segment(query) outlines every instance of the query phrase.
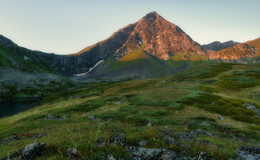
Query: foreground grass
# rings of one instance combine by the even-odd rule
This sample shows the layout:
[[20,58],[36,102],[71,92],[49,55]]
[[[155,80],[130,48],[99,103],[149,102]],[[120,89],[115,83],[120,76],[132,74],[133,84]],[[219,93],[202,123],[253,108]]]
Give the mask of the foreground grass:
[[[241,146],[256,145],[260,142],[260,131],[259,119],[252,110],[247,109],[243,103],[249,103],[253,104],[257,107],[260,102],[259,95],[259,67],[252,65],[244,65],[203,63],[201,64],[195,64],[189,69],[183,72],[160,79],[155,79],[139,80],[115,83],[107,83],[89,84],[83,85],[77,88],[46,96],[43,101],[43,105],[10,117],[0,119],[0,139],[7,139],[14,135],[24,138],[18,141],[14,141],[0,145],[0,158],[15,151],[36,140],[47,143],[47,155],[38,159],[65,159],[64,154],[67,148],[76,147],[79,151],[82,159],[100,159],[101,157],[111,153],[117,158],[129,159],[129,156],[125,148],[119,146],[99,147],[93,145],[102,138],[106,142],[110,136],[124,133],[128,144],[137,146],[139,140],[147,140],[147,148],[157,148],[164,147],[186,155],[194,156],[201,151],[205,151],[210,155],[218,159],[225,159],[234,158],[236,150]],[[183,139],[178,139],[179,143],[187,145],[171,145],[164,143],[161,130],[170,130],[176,132],[183,132],[187,133],[196,130],[203,130],[220,136],[214,137],[209,137],[201,135],[196,141],[191,141]],[[223,82],[228,79],[242,86],[229,88],[222,86]],[[58,118],[66,117],[69,119],[61,120],[48,120],[44,119],[50,114]],[[47,135],[40,138],[30,138],[37,133],[47,133]],[[209,141],[211,145],[199,142],[203,140]],[[93,121],[88,117],[90,115],[97,117]],[[151,122],[152,126],[147,126],[148,120]],[[244,85],[244,83],[249,83],[254,85]],[[246,81],[249,79],[253,81]]]

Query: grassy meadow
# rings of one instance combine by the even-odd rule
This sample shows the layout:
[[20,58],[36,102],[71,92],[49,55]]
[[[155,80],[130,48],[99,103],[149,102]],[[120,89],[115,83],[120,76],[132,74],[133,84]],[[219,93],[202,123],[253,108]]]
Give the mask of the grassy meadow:
[[[77,148],[81,159],[98,159],[108,154],[112,154],[117,158],[130,159],[127,150],[121,146],[109,146],[99,147],[95,145],[100,139],[107,141],[110,136],[124,133],[128,146],[137,146],[140,140],[147,140],[146,148],[166,148],[190,156],[195,156],[201,151],[205,151],[209,155],[217,159],[227,159],[235,157],[236,150],[242,146],[257,146],[260,141],[260,119],[254,111],[246,108],[245,103],[250,103],[260,109],[260,65],[246,65],[210,62],[210,61],[190,62],[190,67],[184,71],[158,79],[147,79],[106,83],[96,83],[82,84],[70,89],[45,94],[42,105],[16,115],[0,119],[0,140],[6,140],[13,136],[23,137],[18,141],[13,141],[6,143],[0,143],[0,157],[8,155],[30,143],[37,141],[46,143],[47,153],[37,159],[65,159],[64,154],[67,148]],[[162,137],[163,130],[169,130],[175,133],[188,133],[195,130],[205,131],[219,136],[209,136],[201,135],[194,141],[177,138],[178,143],[187,145],[173,145],[165,143]],[[57,118],[67,117],[63,120],[45,120],[50,114]],[[40,138],[31,138],[38,133],[46,133],[47,135]],[[181,65],[182,61],[175,62]],[[174,65],[171,61],[166,63]],[[147,125],[150,120],[151,126]],[[96,118],[91,119],[89,115]]]

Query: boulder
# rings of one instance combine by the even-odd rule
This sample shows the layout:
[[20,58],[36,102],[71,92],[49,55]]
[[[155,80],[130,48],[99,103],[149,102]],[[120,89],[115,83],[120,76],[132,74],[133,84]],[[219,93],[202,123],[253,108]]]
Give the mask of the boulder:
[[130,146],[127,148],[130,155],[131,155],[132,159],[137,160],[173,160],[178,159],[177,154],[175,152],[168,150],[164,149],[148,148],[138,147],[132,146]]
[[108,145],[119,146],[117,145],[121,146],[125,146],[126,144],[126,138],[125,140],[124,136],[120,135],[113,135],[112,137],[111,135],[107,143]]
[[116,160],[116,158],[111,154],[110,154],[104,159],[107,160]]
[[140,140],[139,142],[138,140],[138,145],[139,147],[143,147],[143,146],[147,145],[147,140]]
[[8,157],[6,157],[0,160],[34,160],[36,157],[44,155],[46,149],[45,148],[46,143],[43,143],[35,142],[31,144],[28,144],[26,147],[15,152],[13,154]]
[[247,147],[242,147],[237,151],[236,155],[236,157],[237,155],[236,160],[259,160],[260,158],[260,147],[253,147],[249,146]]
[[79,160],[78,155],[79,157],[78,152],[79,151],[75,148],[68,148],[66,151],[66,152],[65,156],[69,157],[71,159],[75,160]]
[[104,138],[100,137],[102,138],[98,137],[100,138],[97,138],[95,144],[94,145],[98,147],[102,147],[106,146],[106,144]]

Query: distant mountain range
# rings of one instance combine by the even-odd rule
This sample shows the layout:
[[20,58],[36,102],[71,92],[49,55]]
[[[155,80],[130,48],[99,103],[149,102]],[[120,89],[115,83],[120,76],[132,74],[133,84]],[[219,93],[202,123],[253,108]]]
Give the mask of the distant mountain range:
[[75,80],[90,81],[99,79],[112,80],[117,80],[131,78],[154,78],[159,77],[173,73],[178,72],[187,68],[188,63],[183,63],[179,66],[173,65],[177,61],[191,61],[216,60],[221,62],[246,63],[259,63],[260,47],[260,38],[244,43],[239,43],[231,41],[222,43],[216,42],[206,45],[201,45],[191,39],[181,28],[165,19],[155,12],[151,12],[142,18],[137,22],[129,25],[117,31],[107,39],[91,46],[85,48],[77,53],[68,55],[62,55],[50,54],[37,51],[33,51],[20,47],[7,38],[0,36],[0,61],[1,71],[7,68],[28,73],[43,73],[56,75],[65,77],[69,77]]
[[204,48],[209,49],[207,50],[217,51],[231,47],[235,45],[239,44],[239,42],[235,42],[231,40],[231,41],[224,42],[222,43],[218,41],[213,42],[209,44],[203,45],[201,46]]

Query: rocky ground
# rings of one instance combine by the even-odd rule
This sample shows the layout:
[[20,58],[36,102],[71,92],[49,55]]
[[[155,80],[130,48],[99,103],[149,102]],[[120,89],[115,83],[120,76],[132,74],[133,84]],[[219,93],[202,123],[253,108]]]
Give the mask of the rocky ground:
[[58,75],[46,73],[41,73],[35,72],[37,73],[32,73],[24,72],[7,67],[0,67],[0,98],[4,98],[7,97],[8,99],[8,95],[14,95],[19,93],[22,94],[22,93],[26,95],[36,95],[34,96],[40,95],[43,90],[48,88],[52,89],[54,88],[58,88],[67,84],[67,82],[65,79]]

